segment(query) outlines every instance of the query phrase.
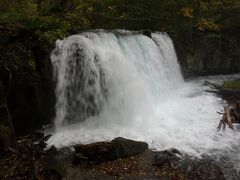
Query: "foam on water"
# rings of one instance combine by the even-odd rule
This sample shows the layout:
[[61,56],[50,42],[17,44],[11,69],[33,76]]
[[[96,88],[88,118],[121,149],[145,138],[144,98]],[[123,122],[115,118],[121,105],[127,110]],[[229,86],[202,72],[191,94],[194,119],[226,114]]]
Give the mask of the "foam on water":
[[[237,131],[228,130],[217,133],[216,128],[221,117],[215,112],[222,109],[222,100],[213,94],[205,92],[206,87],[202,85],[204,78],[195,79],[184,82],[181,73],[172,41],[167,34],[159,33],[153,33],[151,38],[142,35],[129,32],[115,34],[110,32],[99,31],[97,32],[87,32],[69,37],[61,41],[56,41],[56,47],[51,56],[54,69],[54,76],[56,80],[56,93],[57,101],[56,105],[55,132],[48,142],[49,145],[53,144],[58,147],[66,146],[79,143],[86,143],[112,139],[119,136],[149,142],[150,148],[161,150],[173,147],[190,154],[198,156],[204,153],[211,154],[230,151],[237,147],[240,139]],[[208,78],[215,81],[215,77]]]

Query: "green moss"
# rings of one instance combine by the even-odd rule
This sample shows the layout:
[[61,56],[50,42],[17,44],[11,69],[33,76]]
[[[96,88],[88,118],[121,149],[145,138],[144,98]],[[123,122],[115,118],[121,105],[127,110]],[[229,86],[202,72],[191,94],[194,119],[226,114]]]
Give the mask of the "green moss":
[[236,79],[238,80],[226,81],[224,81],[224,82],[221,87],[221,88],[226,89],[240,89],[240,79]]

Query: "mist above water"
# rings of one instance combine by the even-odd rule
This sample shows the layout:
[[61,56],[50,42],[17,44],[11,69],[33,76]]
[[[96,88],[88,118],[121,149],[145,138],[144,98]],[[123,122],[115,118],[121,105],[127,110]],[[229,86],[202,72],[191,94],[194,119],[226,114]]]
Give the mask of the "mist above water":
[[[116,33],[101,31],[83,33],[69,37],[63,40],[58,40],[51,56],[56,84],[56,93],[57,101],[56,106],[55,131],[48,143],[60,147],[81,143],[86,143],[112,139],[119,136],[148,142],[152,149],[161,150],[173,147],[192,155],[224,153],[236,148],[240,139],[237,131],[228,130],[221,132],[216,131],[220,116],[215,112],[222,109],[222,100],[213,94],[205,92],[206,87],[202,85],[204,79],[200,78],[186,82],[183,80],[172,41],[165,33],[152,33],[152,38],[140,34],[123,31]],[[225,77],[208,77],[213,81]]]

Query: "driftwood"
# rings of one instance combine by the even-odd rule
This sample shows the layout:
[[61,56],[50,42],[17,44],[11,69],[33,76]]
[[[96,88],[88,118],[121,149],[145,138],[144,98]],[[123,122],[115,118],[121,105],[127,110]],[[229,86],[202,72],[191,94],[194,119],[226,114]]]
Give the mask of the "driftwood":
[[234,129],[233,126],[233,124],[240,124],[240,102],[234,102],[236,103],[232,103],[228,106],[226,106],[225,105],[224,110],[223,114],[222,112],[217,112],[218,114],[222,114],[222,119],[221,119],[217,128],[218,130],[225,129],[227,124],[229,128]]
[[[222,115],[222,119],[221,119],[217,128],[218,130],[225,129],[227,124],[229,128],[233,130],[233,124],[240,124],[240,101],[236,101],[236,100],[240,100],[240,90],[238,89],[233,89],[223,88],[219,85],[206,81],[204,81],[204,85],[208,85],[213,90],[206,90],[206,92],[212,93],[216,93],[228,100],[229,105],[224,107],[224,112],[217,112],[217,113]],[[233,100],[235,101],[233,102],[229,102]]]
[[229,108],[228,106],[225,106],[224,109],[226,116],[227,123],[229,127],[229,128],[233,129],[232,120],[230,115]]
[[208,85],[209,86],[213,89],[221,90],[220,89],[220,85],[218,85],[213,83],[207,82],[209,81],[204,81],[204,85]]

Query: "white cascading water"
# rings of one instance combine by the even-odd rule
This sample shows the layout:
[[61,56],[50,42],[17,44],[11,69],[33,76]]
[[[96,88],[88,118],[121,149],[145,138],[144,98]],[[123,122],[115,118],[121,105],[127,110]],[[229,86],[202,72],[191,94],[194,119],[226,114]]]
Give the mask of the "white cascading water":
[[152,149],[162,150],[173,147],[190,154],[198,156],[204,153],[211,154],[230,151],[237,147],[240,139],[238,132],[229,130],[218,132],[216,130],[220,117],[216,112],[222,109],[221,99],[203,90],[207,87],[202,86],[203,79],[198,79],[187,82],[183,80],[172,41],[165,33],[152,33],[152,38],[139,34],[126,31],[110,32],[96,31],[81,33],[56,42],[56,47],[51,56],[56,82],[56,95],[57,99],[55,123],[56,127],[55,132],[48,142],[58,147],[66,146],[78,143],[86,143],[104,140],[110,140],[119,136],[148,142]]

